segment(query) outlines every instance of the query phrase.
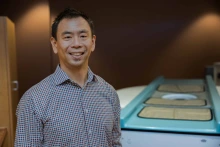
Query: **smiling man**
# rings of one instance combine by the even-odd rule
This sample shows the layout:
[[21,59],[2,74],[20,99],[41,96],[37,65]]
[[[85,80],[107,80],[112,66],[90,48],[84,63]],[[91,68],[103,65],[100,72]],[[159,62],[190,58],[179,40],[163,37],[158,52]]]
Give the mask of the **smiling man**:
[[43,146],[47,147],[54,146],[83,147],[104,147],[121,146],[120,139],[121,134],[120,125],[120,106],[117,94],[113,87],[101,78],[92,72],[88,65],[90,55],[95,49],[96,36],[94,34],[94,26],[92,20],[86,15],[84,13],[77,10],[68,8],[59,14],[52,25],[52,33],[51,42],[54,53],[58,55],[60,64],[57,67],[55,72],[31,88],[24,94],[19,103],[17,110],[17,124],[15,144],[16,147]]

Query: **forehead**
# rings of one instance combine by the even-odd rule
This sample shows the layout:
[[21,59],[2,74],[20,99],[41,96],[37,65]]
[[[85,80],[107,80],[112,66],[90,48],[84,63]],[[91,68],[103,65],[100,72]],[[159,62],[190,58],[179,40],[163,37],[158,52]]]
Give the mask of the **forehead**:
[[87,30],[90,34],[91,32],[91,31],[90,27],[88,23],[84,18],[80,17],[75,17],[77,18],[65,18],[61,20],[59,24],[57,29],[57,33],[62,33],[64,31],[69,31],[73,32],[76,31]]

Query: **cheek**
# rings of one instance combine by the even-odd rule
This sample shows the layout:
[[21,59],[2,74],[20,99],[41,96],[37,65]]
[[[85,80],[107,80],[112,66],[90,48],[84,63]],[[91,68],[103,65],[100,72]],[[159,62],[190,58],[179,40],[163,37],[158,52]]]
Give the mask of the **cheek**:
[[89,47],[91,48],[91,52],[95,51],[94,50],[94,45],[93,44]]
[[58,51],[61,52],[67,52],[68,50],[68,44],[66,43],[60,43],[58,46]]
[[93,52],[95,48],[95,43],[94,45],[91,41],[90,43],[87,44],[89,44],[88,47],[91,53],[92,52]]

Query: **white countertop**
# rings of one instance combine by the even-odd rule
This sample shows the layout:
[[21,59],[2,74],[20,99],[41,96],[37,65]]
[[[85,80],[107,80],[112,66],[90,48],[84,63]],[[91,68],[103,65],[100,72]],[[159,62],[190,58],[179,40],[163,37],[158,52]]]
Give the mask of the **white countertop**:
[[[121,108],[123,108],[135,98],[147,85],[141,85],[143,86],[138,86],[130,87],[119,89],[117,91],[118,96],[119,96]],[[218,92],[220,95],[220,86],[216,86]]]

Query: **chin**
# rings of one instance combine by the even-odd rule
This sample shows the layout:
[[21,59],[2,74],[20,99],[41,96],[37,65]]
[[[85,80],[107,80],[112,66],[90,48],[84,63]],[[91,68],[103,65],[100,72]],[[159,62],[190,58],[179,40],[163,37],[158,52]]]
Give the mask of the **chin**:
[[85,64],[84,63],[80,61],[81,62],[76,62],[69,64],[73,67],[81,67]]

